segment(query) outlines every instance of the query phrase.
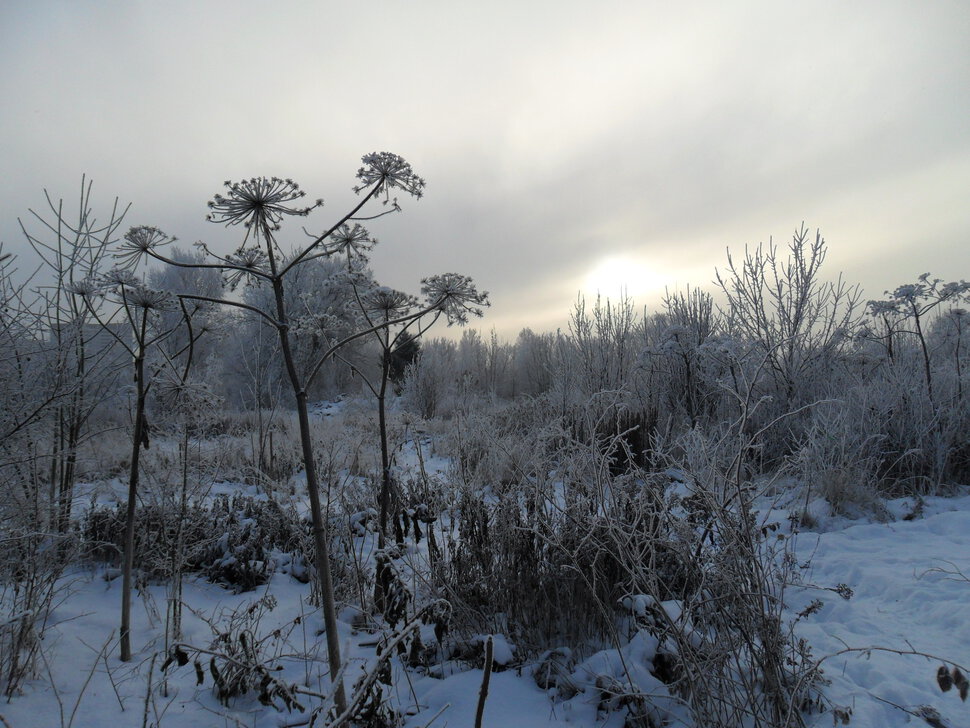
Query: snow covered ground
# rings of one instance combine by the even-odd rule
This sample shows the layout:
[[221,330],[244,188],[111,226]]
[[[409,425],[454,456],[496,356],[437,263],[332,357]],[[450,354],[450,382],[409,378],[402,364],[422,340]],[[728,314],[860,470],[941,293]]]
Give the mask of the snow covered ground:
[[[819,599],[823,605],[797,623],[797,633],[808,640],[830,683],[824,694],[858,728],[888,728],[911,725],[970,726],[970,707],[953,690],[942,694],[935,680],[942,659],[970,667],[970,624],[965,617],[970,597],[970,569],[970,494],[954,498],[929,498],[920,517],[902,521],[910,502],[889,503],[898,520],[889,523],[826,520],[823,532],[803,531],[793,541],[804,584],[788,589],[789,613],[794,616]],[[117,661],[116,636],[120,580],[106,580],[103,569],[74,570],[51,617],[44,644],[47,664],[39,678],[29,682],[23,694],[0,706],[4,728],[185,726],[191,728],[215,726],[266,728],[299,724],[302,715],[266,709],[252,696],[234,699],[226,708],[213,695],[210,680],[198,687],[192,665],[170,668],[167,694],[163,694],[161,664],[165,586],[148,586],[136,601],[134,625],[136,660],[126,665]],[[319,616],[307,604],[307,587],[278,572],[263,591],[237,595],[201,580],[189,579],[183,598],[198,614],[185,613],[185,641],[203,646],[212,640],[212,630],[201,618],[250,603],[268,592],[278,603],[258,623],[261,635],[282,630],[272,648],[279,654],[280,676],[293,683],[314,682],[328,671],[322,657],[309,663],[292,655],[324,653]],[[579,664],[574,674],[584,691],[564,702],[538,688],[528,665],[492,674],[483,725],[492,727],[623,726],[624,711],[597,713],[598,698]],[[394,703],[412,708],[405,726],[472,727],[483,670],[456,667],[445,679],[397,670]],[[350,660],[348,684],[374,656],[373,635],[352,632],[350,611],[343,613],[343,638]],[[832,712],[808,717],[810,726],[833,726]],[[832,590],[840,584],[852,591],[849,599]],[[589,660],[609,660],[602,652]],[[934,658],[896,652],[927,653]]]
[[[804,572],[804,581],[823,587],[849,586],[853,595],[847,600],[834,593],[807,587],[788,591],[790,612],[798,613],[816,598],[825,602],[819,611],[799,622],[797,633],[807,639],[831,683],[824,693],[836,705],[852,709],[851,725],[861,728],[925,724],[905,711],[919,712],[921,706],[933,706],[950,727],[970,726],[970,702],[962,702],[954,691],[942,694],[934,676],[942,661],[915,655],[900,655],[883,649],[925,653],[970,667],[970,622],[966,619],[970,588],[970,495],[954,498],[928,498],[922,516],[909,521],[901,519],[911,501],[890,502],[889,508],[900,520],[887,523],[845,523],[843,528],[820,534],[805,532],[797,536],[796,552],[800,562],[811,562]],[[820,716],[815,725],[832,725],[830,716]]]

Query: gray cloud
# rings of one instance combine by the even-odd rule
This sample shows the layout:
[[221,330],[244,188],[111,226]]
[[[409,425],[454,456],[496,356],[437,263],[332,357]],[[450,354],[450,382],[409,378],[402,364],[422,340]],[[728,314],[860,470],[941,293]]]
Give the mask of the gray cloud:
[[469,273],[493,294],[494,306],[483,323],[511,336],[522,325],[539,329],[561,325],[589,271],[606,258],[627,260],[631,268],[657,272],[646,302],[656,303],[660,284],[707,286],[727,247],[786,237],[802,221],[821,228],[830,244],[829,273],[843,270],[874,296],[928,269],[952,278],[968,277],[966,190],[970,189],[970,51],[970,10],[959,1],[917,5],[902,2],[690,4],[612,2],[368,3],[237,2],[140,4],[117,1],[100,3],[38,2],[3,10],[0,45],[5,74],[0,78],[1,240],[22,250],[15,218],[43,202],[42,187],[72,200],[83,171],[96,181],[96,202],[118,195],[134,203],[130,223],[156,224],[188,241],[203,237],[229,247],[232,237],[203,222],[205,204],[224,179],[270,173],[295,178],[312,195],[328,199],[323,219],[352,202],[351,187],[360,154],[380,148],[401,153],[429,180],[427,198],[405,204],[405,214],[373,225],[382,242],[374,267],[387,284],[414,290],[421,276],[449,269]]

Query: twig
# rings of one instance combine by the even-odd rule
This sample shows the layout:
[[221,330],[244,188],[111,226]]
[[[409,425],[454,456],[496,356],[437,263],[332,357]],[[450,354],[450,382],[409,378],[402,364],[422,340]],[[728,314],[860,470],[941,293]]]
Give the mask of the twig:
[[119,705],[121,711],[124,712],[125,708],[121,697],[114,679],[112,671],[107,659],[107,653],[102,653],[101,658],[104,663],[107,675]]
[[[404,625],[398,633],[388,640],[378,654],[376,663],[355,686],[355,693],[344,711],[334,718],[330,725],[334,728],[345,725],[350,721],[366,698],[371,688],[380,675],[382,665],[393,657],[396,653],[396,648],[417,629],[418,629],[427,609],[427,607],[414,615],[411,620]],[[341,668],[341,675],[346,666]]]
[[[967,672],[968,668],[952,660],[928,653],[913,649],[905,650],[878,646],[858,647],[847,646],[843,649],[825,656],[815,662],[814,669],[805,673],[808,675],[817,673],[822,663],[832,658],[851,653],[861,653],[867,656],[873,652],[884,652],[904,656],[919,656],[955,667]],[[789,708],[789,710],[785,725],[789,725],[794,711],[794,703]],[[796,685],[796,689],[801,689],[801,684],[804,680],[804,675]],[[927,720],[926,716],[913,713],[919,717]],[[876,698],[893,705],[887,701],[872,695]]]
[[152,692],[152,680],[157,654],[156,652],[152,656],[149,668],[144,705],[142,728],[147,728],[148,720],[149,708]]
[[83,696],[95,672],[99,659],[103,658],[107,653],[108,647],[111,643],[113,638],[113,632],[112,632],[98,653],[79,692],[77,699],[74,704],[67,724],[67,728],[71,727],[74,721],[75,717]]
[[936,709],[928,705],[919,705],[915,711],[871,693],[870,696],[910,715],[921,719],[933,728],[950,728],[950,724],[942,717]]
[[451,703],[447,703],[439,709],[430,719],[429,721],[424,724],[421,728],[427,728],[446,710],[451,707]]
[[485,704],[488,694],[488,690],[492,668],[493,652],[493,638],[490,634],[486,642],[485,649],[485,660],[483,680],[480,689],[475,721],[475,728],[481,728]]
[[64,706],[59,692],[56,686],[56,682],[48,660],[42,649],[38,650],[38,652],[43,662],[49,676],[51,688],[59,707],[60,721],[62,728],[65,726],[64,719]]

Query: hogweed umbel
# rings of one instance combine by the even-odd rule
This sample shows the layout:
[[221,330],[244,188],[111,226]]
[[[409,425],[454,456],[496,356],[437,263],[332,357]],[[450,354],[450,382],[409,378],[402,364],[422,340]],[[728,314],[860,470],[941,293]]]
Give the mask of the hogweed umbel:
[[427,298],[429,303],[445,314],[449,325],[467,323],[469,314],[478,317],[483,315],[482,307],[489,305],[487,291],[479,292],[470,277],[454,273],[445,273],[423,279],[421,291]]
[[334,253],[343,253],[349,256],[354,255],[366,258],[366,252],[372,249],[377,242],[362,225],[356,223],[352,226],[346,224],[340,225],[329,237],[331,249]]
[[413,296],[401,291],[382,286],[373,289],[366,293],[362,298],[361,304],[365,312],[379,314],[386,320],[392,320],[407,315],[417,306],[418,300]]
[[132,268],[136,266],[143,256],[151,254],[160,247],[174,242],[176,238],[168,235],[156,227],[150,226],[134,226],[124,236],[123,240],[114,256],[119,261],[119,265],[124,268]]
[[362,156],[363,167],[359,168],[356,176],[363,183],[354,188],[355,192],[359,192],[376,184],[376,191],[384,193],[384,203],[392,202],[396,207],[396,197],[392,201],[388,193],[393,189],[400,189],[417,199],[422,198],[425,185],[425,180],[416,174],[409,163],[398,155],[387,152],[375,152]]
[[228,192],[224,195],[218,194],[207,204],[211,212],[206,216],[209,221],[229,226],[241,224],[248,229],[255,228],[257,235],[267,231],[279,230],[284,215],[305,216],[314,208],[322,206],[323,200],[317,200],[313,205],[302,207],[292,205],[307,195],[293,180],[274,177],[254,177],[240,182],[225,181]]

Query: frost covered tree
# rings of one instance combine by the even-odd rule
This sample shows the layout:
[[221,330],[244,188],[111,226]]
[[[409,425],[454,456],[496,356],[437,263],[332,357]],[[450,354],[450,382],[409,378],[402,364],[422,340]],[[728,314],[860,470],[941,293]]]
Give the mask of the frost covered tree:
[[[310,205],[302,204],[305,194],[293,180],[262,177],[226,184],[226,193],[216,195],[210,203],[209,221],[245,230],[240,246],[230,255],[220,255],[200,244],[206,262],[183,263],[160,251],[165,235],[128,237],[128,251],[134,256],[146,255],[170,265],[193,268],[210,268],[222,272],[228,285],[266,286],[272,293],[267,306],[221,297],[182,294],[181,299],[208,302],[236,308],[262,320],[275,331],[298,417],[303,463],[311,510],[315,565],[322,599],[331,677],[334,681],[334,700],[338,714],[347,709],[343,684],[338,680],[341,664],[335,602],[330,565],[329,538],[315,465],[308,410],[308,390],[326,363],[347,344],[375,333],[440,311],[449,321],[464,321],[488,302],[485,294],[478,291],[469,278],[451,273],[425,278],[422,289],[426,297],[417,307],[391,319],[381,318],[348,334],[336,330],[331,317],[314,310],[295,310],[287,301],[287,288],[301,266],[353,249],[373,245],[373,239],[361,223],[401,209],[392,194],[397,190],[420,199],[426,183],[404,159],[394,154],[382,152],[364,155],[357,176],[359,183],[354,189],[362,198],[350,211],[294,251],[286,255],[277,241],[284,218],[305,217],[323,204],[321,199]],[[297,359],[293,331],[298,328],[306,332],[312,328],[326,346],[323,352],[301,366]],[[382,203],[385,211],[364,215],[368,203]]]
[[128,208],[115,199],[106,218],[99,219],[92,205],[92,182],[83,177],[75,211],[61,199],[55,199],[45,190],[46,208],[30,209],[28,219],[18,221],[25,238],[41,261],[40,278],[50,282],[35,288],[32,306],[45,333],[45,365],[63,395],[48,412],[51,448],[48,473],[52,500],[52,521],[59,532],[68,530],[79,447],[85,438],[90,420],[114,390],[119,351],[91,317],[82,299],[70,290],[75,282],[96,277],[109,266],[112,247],[117,243]]
[[744,259],[737,263],[729,251],[726,270],[716,272],[717,283],[727,298],[725,317],[728,331],[750,343],[758,359],[764,359],[781,410],[787,411],[811,400],[813,393],[800,391],[805,384],[811,385],[844,350],[859,324],[859,287],[846,284],[840,277],[834,282],[825,282],[819,274],[827,253],[827,245],[819,232],[812,239],[803,224],[793,235],[786,259],[773,242],[745,251]]

